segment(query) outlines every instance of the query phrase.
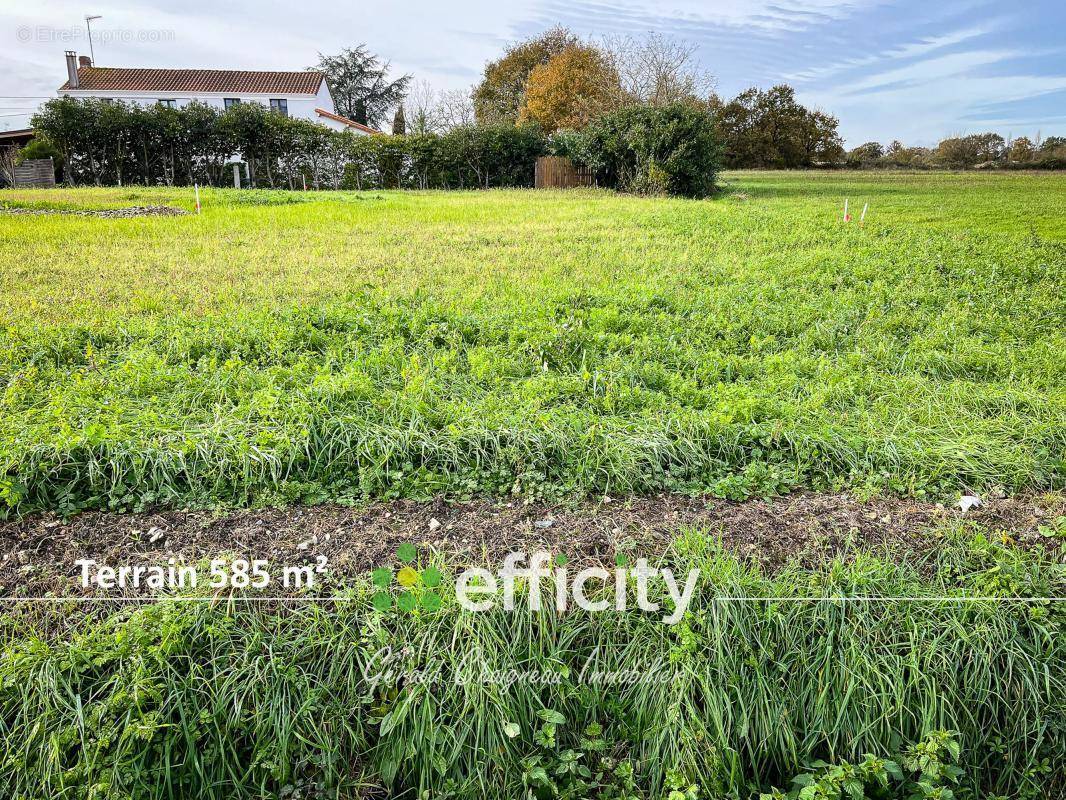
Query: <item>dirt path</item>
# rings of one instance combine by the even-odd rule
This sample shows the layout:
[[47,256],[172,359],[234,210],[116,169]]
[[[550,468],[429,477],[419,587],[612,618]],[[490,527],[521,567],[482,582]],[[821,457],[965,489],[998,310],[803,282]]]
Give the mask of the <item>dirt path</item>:
[[[511,550],[544,548],[579,561],[612,561],[617,550],[633,557],[659,555],[682,528],[697,527],[719,535],[727,548],[772,568],[793,557],[809,562],[827,557],[849,543],[920,553],[937,545],[937,529],[964,516],[958,508],[898,499],[885,499],[863,502],[841,495],[796,494],[787,497],[739,502],[668,495],[563,508],[535,504],[474,502],[458,504],[402,501],[360,509],[338,506],[246,510],[223,513],[171,511],[154,514],[85,513],[68,521],[46,514],[0,524],[0,596],[82,595],[77,559],[91,559],[110,566],[161,564],[171,558],[190,564],[225,553],[270,560],[272,568],[313,563],[325,555],[331,577],[341,580],[393,561],[397,547],[404,542],[441,551],[457,564],[496,561]],[[1041,539],[1036,529],[1066,512],[1066,493],[990,500],[966,513],[965,519],[1008,534],[1023,546]]]

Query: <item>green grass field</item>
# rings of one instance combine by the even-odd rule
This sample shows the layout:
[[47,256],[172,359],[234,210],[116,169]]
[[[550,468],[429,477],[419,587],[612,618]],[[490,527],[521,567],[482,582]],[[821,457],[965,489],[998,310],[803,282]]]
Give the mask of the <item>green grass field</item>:
[[[801,487],[945,495],[965,489],[1062,487],[1066,438],[1066,216],[1066,179],[1056,175],[777,173],[727,173],[723,195],[708,201],[634,198],[599,192],[367,193],[318,194],[206,191],[201,216],[125,219],[0,214],[0,387],[0,494],[14,511],[409,496],[696,490],[737,497]],[[191,209],[191,191],[120,189],[4,192],[0,205],[103,208],[165,202]],[[865,228],[839,220],[845,196],[854,214],[870,203]]]
[[[315,193],[204,191],[200,216],[114,218],[0,213],[0,507],[8,517],[32,511],[472,496],[568,497],[673,490],[741,497],[807,488],[957,499],[959,490],[1053,491],[1001,502],[1053,508],[1066,479],[1066,179],[1053,174],[727,173],[721,196],[705,201],[636,198],[601,192]],[[840,550],[797,550],[776,569],[722,545],[719,530],[660,520],[672,539],[663,563],[702,574],[693,603],[673,627],[641,610],[462,611],[453,588],[458,565],[427,541],[368,575],[324,576],[321,592],[275,599],[237,585],[116,606],[68,597],[5,597],[0,612],[0,796],[7,798],[373,800],[697,800],[863,797],[881,800],[1059,800],[1066,759],[1063,516],[1024,537],[993,514],[989,524],[952,514],[920,534],[904,508],[881,520],[929,540],[929,552],[865,540],[854,515],[825,513]],[[0,192],[0,207],[63,210],[169,204],[192,210],[191,191],[129,188]],[[59,531],[46,515],[40,545],[0,530],[8,574],[39,569]],[[163,562],[176,529],[114,542],[113,558]],[[646,544],[615,528],[609,548],[581,539],[599,557],[641,555]],[[234,527],[228,556],[275,556]],[[865,227],[840,221],[845,196],[855,216],[869,203]],[[124,538],[90,516],[83,536]],[[356,548],[368,529],[335,530]],[[601,583],[593,594],[609,601],[618,586]],[[651,598],[672,609],[659,583]]]
[[[517,611],[461,611],[446,564],[439,610],[374,610],[368,581],[344,587],[332,601],[259,604],[244,591],[217,603],[161,601],[94,621],[75,605],[51,607],[52,624],[33,625],[33,607],[20,619],[0,619],[0,793],[4,798],[306,800],[761,800],[802,771],[822,786],[802,796],[814,800],[1061,800],[1066,759],[1066,610],[1061,603],[1020,601],[1061,592],[1063,572],[1056,549],[1021,552],[995,542],[1000,536],[963,526],[945,532],[946,547],[934,557],[917,563],[858,551],[810,570],[794,566],[773,577],[721,550],[707,531],[681,531],[668,560],[680,573],[697,566],[703,578],[685,619],[672,627],[633,608],[621,613],[555,612],[545,587],[545,613],[529,613],[522,590]],[[908,775],[891,781],[872,763],[894,756]],[[939,731],[949,732],[955,752],[924,748]],[[939,770],[940,761],[960,768],[957,781]],[[660,582],[649,597],[668,605]],[[595,598],[614,590],[597,586]]]

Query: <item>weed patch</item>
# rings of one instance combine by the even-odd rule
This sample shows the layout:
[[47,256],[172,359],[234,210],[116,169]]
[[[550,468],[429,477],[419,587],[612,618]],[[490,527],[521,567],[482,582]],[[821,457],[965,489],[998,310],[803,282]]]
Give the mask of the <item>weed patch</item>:
[[[786,175],[766,173],[730,177],[749,199],[650,200],[591,192],[380,193],[376,195],[206,191],[203,215],[97,222],[70,216],[0,216],[0,500],[10,512],[337,500],[518,495],[551,499],[599,493],[696,492],[737,499],[806,488],[939,497],[962,491],[1044,489],[1062,486],[1066,440],[1062,222],[1046,210],[1061,206],[1062,182],[1056,175]],[[58,191],[53,202],[189,205],[176,189]],[[840,223],[837,206],[843,195],[869,199],[872,211],[865,228]],[[41,203],[42,193],[19,191],[12,201]]]
[[[13,610],[1,621],[6,643],[0,661],[0,788],[7,797],[350,797],[377,787],[392,796],[513,798],[518,796],[596,798],[755,797],[804,773],[803,786],[820,786],[827,798],[853,781],[931,791],[918,797],[1058,798],[1066,761],[1065,659],[1062,603],[1031,600],[1063,594],[1061,548],[1020,553],[982,536],[944,548],[925,569],[859,552],[814,569],[794,565],[772,576],[737,560],[703,533],[690,530],[674,542],[669,563],[701,569],[703,580],[684,619],[672,627],[634,609],[622,613],[462,611],[450,591],[456,568],[423,555],[408,563],[422,572],[439,567],[438,605],[375,609],[371,576],[313,601],[255,602],[252,595],[164,600],[93,621],[56,607],[52,621]],[[57,618],[65,620],[65,633],[47,632]]]

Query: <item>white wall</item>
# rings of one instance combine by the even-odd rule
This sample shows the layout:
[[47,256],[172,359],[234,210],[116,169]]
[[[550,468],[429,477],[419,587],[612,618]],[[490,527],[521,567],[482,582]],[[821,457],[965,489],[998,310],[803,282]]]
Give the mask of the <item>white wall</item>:
[[197,94],[164,92],[149,95],[143,92],[119,91],[99,91],[72,89],[58,91],[61,97],[112,99],[130,103],[148,105],[163,100],[174,100],[176,106],[181,107],[195,101],[220,109],[224,109],[224,98],[235,98],[243,102],[257,102],[269,108],[269,99],[286,99],[289,117],[304,119],[324,125],[334,130],[349,130],[357,134],[367,134],[344,124],[317,114],[315,109],[320,108],[335,114],[335,104],[324,80],[317,95],[309,95],[245,93],[201,93]]

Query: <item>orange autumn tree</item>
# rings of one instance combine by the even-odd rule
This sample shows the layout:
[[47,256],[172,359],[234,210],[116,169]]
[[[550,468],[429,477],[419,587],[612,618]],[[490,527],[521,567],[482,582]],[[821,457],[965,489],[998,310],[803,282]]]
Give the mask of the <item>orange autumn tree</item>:
[[619,77],[609,58],[598,48],[586,45],[574,45],[534,68],[528,77],[524,101],[520,109],[519,120],[538,122],[545,131],[550,132],[563,128],[580,129],[596,116],[617,106],[621,98],[621,91]]

